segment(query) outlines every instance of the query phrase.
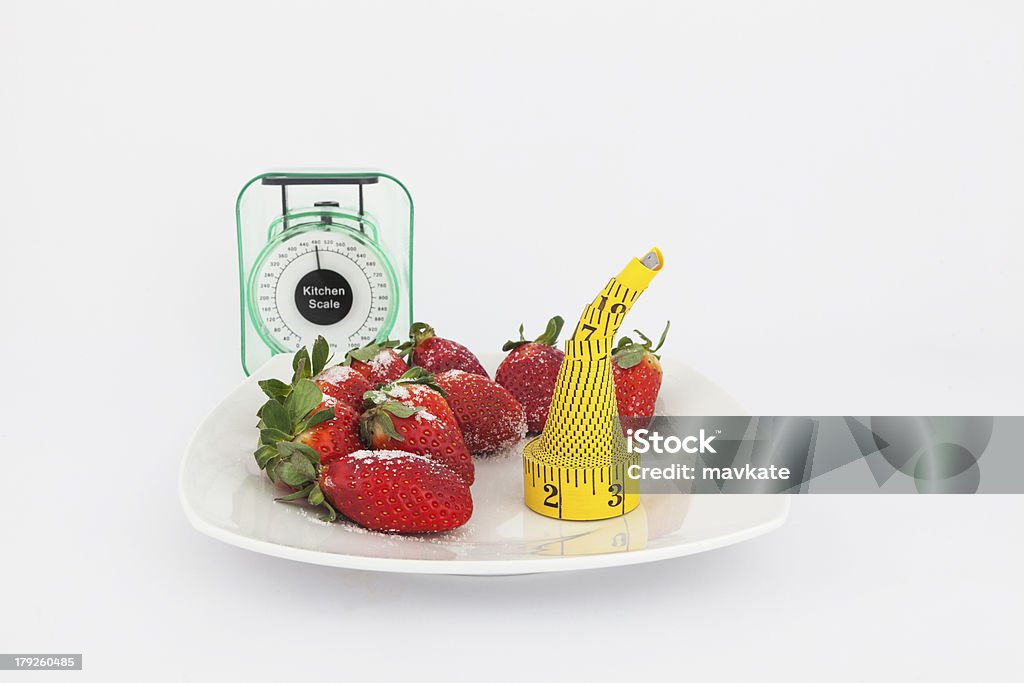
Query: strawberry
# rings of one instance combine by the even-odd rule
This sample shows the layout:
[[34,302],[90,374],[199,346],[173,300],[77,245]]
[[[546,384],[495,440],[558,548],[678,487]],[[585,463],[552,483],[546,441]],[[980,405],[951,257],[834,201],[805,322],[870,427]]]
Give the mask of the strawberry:
[[313,380],[325,395],[335,399],[340,403],[347,405],[357,410],[362,407],[363,395],[374,388],[374,384],[358,370],[342,365],[336,365],[323,370],[316,375]]
[[473,483],[475,475],[473,462],[453,412],[444,398],[443,391],[434,382],[434,377],[421,368],[411,368],[402,378],[377,390],[368,392],[365,396],[367,408],[360,419],[360,432],[364,444],[375,450],[399,450],[429,457],[448,466],[469,484]]
[[323,467],[319,479],[319,487],[328,502],[352,521],[372,530],[412,533],[445,531],[461,526],[469,520],[473,510],[473,503],[468,483],[446,466],[430,458],[401,451],[367,451],[363,450]]
[[654,415],[656,399],[662,383],[663,372],[657,352],[664,343],[669,327],[668,322],[657,344],[653,347],[653,341],[636,329],[636,333],[644,342],[638,344],[628,337],[621,337],[612,352],[612,365],[618,410],[623,429],[640,429],[648,427]]
[[359,440],[358,423],[359,413],[351,407],[323,394],[317,383],[310,378],[312,373],[322,371],[327,359],[327,342],[320,336],[314,344],[312,358],[304,347],[296,355],[293,361],[294,372],[291,383],[287,384],[277,379],[258,382],[269,400],[258,410],[260,434],[260,441],[255,453],[257,463],[276,484],[282,480],[277,471],[281,463],[299,447],[303,448],[320,462],[325,463],[364,447]]
[[385,384],[397,379],[408,370],[408,363],[394,350],[398,345],[397,341],[388,340],[383,342],[375,342],[361,348],[352,350],[346,355],[344,364],[364,375],[374,385]]
[[320,407],[331,407],[335,413],[333,417],[313,426],[298,434],[293,441],[308,446],[318,453],[322,465],[364,448],[360,439],[359,428],[360,413],[354,409],[329,397],[325,397]]
[[410,327],[410,339],[399,347],[399,352],[411,356],[412,364],[423,368],[432,373],[438,373],[453,369],[458,369],[488,377],[489,376],[475,355],[466,347],[452,340],[435,336],[435,330],[425,323],[417,322]]
[[543,334],[533,341],[527,341],[523,336],[523,325],[520,326],[520,340],[506,342],[502,348],[510,352],[497,368],[496,382],[506,388],[522,405],[526,414],[528,431],[534,433],[541,432],[546,422],[556,381],[564,356],[563,351],[554,347],[565,321],[559,316],[555,316],[549,322]]
[[446,466],[425,456],[399,451],[378,451],[362,450],[322,466],[315,464],[303,450],[291,454],[282,469],[289,483],[298,490],[277,500],[284,501],[304,500],[327,510],[327,519],[333,521],[337,511],[363,527],[379,531],[410,533],[438,532],[453,529],[466,523],[472,514],[473,506],[469,485],[458,475]]
[[527,425],[525,410],[508,390],[485,377],[460,370],[449,370],[435,376],[435,382],[445,391],[445,399],[453,411],[467,447],[472,455],[497,452],[506,449],[525,437]]

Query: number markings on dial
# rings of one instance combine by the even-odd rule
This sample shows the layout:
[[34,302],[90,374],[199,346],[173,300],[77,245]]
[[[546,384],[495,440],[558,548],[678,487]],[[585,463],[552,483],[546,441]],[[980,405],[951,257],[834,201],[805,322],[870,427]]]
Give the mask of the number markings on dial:
[[[352,244],[326,235],[314,237],[304,234],[281,244],[283,248],[268,257],[259,276],[259,316],[267,332],[283,347],[294,350],[310,340],[319,330],[300,316],[293,315],[294,303],[289,306],[286,300],[293,295],[287,291],[296,279],[295,273],[306,273],[316,269],[315,257],[317,249],[325,262],[331,260],[332,264],[324,267],[346,271],[359,301],[350,316],[336,324],[340,326],[334,335],[338,342],[345,341],[361,345],[373,341],[388,317],[388,308],[393,298],[394,283],[388,276],[387,266],[365,245]],[[299,327],[310,327],[306,331]]]

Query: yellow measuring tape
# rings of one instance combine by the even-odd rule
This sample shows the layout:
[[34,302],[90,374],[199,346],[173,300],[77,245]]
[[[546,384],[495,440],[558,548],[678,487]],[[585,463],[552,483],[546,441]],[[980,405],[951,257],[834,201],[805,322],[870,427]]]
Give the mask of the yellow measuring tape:
[[638,454],[628,454],[619,423],[610,360],[613,338],[625,315],[662,267],[664,260],[659,249],[654,248],[641,259],[633,258],[619,275],[611,279],[592,303],[588,304],[565,348],[565,357],[558,375],[548,418],[542,434],[527,444],[524,450],[524,480],[525,502],[530,509],[548,517],[570,520],[598,520],[626,514],[639,505],[639,483],[626,477],[627,467],[640,461]]

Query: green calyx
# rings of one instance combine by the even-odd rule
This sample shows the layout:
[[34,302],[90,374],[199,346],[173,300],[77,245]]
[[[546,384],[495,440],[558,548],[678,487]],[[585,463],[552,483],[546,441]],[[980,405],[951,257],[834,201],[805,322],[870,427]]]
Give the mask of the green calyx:
[[385,396],[381,399],[377,394],[384,394],[379,391],[366,392],[366,396],[375,395],[366,400],[374,405],[364,412],[360,418],[360,436],[364,444],[373,445],[376,436],[382,433],[389,439],[400,442],[404,441],[404,437],[398,432],[394,425],[393,417],[408,418],[425,409],[421,406],[408,406]]
[[410,357],[414,349],[427,339],[435,336],[435,330],[428,324],[421,322],[415,322],[410,326],[409,339],[397,347],[397,352],[404,357]]
[[320,373],[329,361],[329,348],[325,339],[321,336],[315,341],[311,355],[304,346],[295,355],[292,362],[293,376],[289,384],[276,379],[263,380],[258,383],[269,399],[258,411],[261,434],[261,444],[272,445],[278,441],[292,440],[305,430],[335,416],[331,408],[318,409],[323,399],[323,395],[319,387],[311,378]]
[[353,361],[368,362],[387,349],[394,349],[399,346],[399,342],[395,340],[384,340],[386,341],[374,342],[363,347],[349,351],[346,355],[343,364],[348,366],[352,365]]
[[626,369],[636,366],[644,359],[645,355],[650,354],[655,358],[661,359],[657,352],[664,344],[670,325],[668,320],[656,346],[653,343],[651,339],[638,330],[633,330],[641,339],[643,343],[639,343],[626,336],[620,338],[612,352],[612,358],[620,368]]
[[[272,399],[263,405],[259,414],[260,439],[256,452],[257,463],[274,482],[278,481],[275,466],[278,461],[266,448],[275,449],[282,445],[308,447],[296,442],[297,437],[305,431],[335,417],[332,408],[318,409],[321,399],[319,388],[309,380],[301,380],[302,383],[308,382],[311,388],[307,388],[303,383],[288,398],[297,397],[290,403],[282,403]],[[304,409],[300,402],[312,403],[312,407]],[[312,389],[316,390],[314,396]]]
[[[311,354],[304,348],[295,354],[293,361],[293,379],[288,384],[276,379],[262,381],[258,383],[269,398],[258,411],[260,435],[259,443],[254,453],[257,464],[273,482],[282,482],[299,490],[284,499],[297,500],[300,492],[305,491],[305,497],[315,505],[326,504],[316,482],[319,472],[319,455],[311,448],[295,441],[303,432],[334,417],[333,408],[320,408],[323,398],[321,390],[311,378],[320,372],[329,360],[327,341],[318,336]],[[336,515],[328,504],[328,518],[333,520]]]
[[[318,454],[311,448],[302,444],[290,443],[278,443],[274,449],[276,452],[272,455],[268,454],[263,457],[273,463],[266,466],[266,470],[275,482],[280,481],[296,489],[290,494],[275,499],[281,502],[306,502],[315,507],[322,507],[325,511],[324,520],[334,522],[338,514],[327,501],[319,484],[321,469]],[[260,449],[257,449],[257,463],[261,460]]]
[[502,347],[502,351],[511,351],[527,343],[535,343],[550,346],[555,346],[564,324],[564,319],[560,316],[555,316],[549,320],[543,333],[534,340],[527,340],[524,336],[524,326],[521,324],[519,328],[519,340],[508,340]]
[[320,408],[323,397],[321,390],[311,379],[299,379],[291,388],[285,399],[270,398],[258,411],[261,445],[273,445],[281,441],[292,441],[308,429],[334,417],[334,410],[330,408]]
[[290,384],[277,379],[259,380],[258,385],[269,398],[284,401],[300,379],[310,379],[320,373],[327,365],[331,359],[328,342],[323,336],[318,336],[313,345],[311,354],[305,346],[295,353],[292,363],[293,373]]
[[394,388],[411,385],[420,385],[425,386],[437,392],[443,397],[447,395],[444,389],[436,383],[435,375],[418,366],[412,366],[396,380],[375,390],[369,391],[364,394],[364,400],[378,404],[391,397],[388,391]]
[[446,395],[444,391],[436,382],[433,374],[418,366],[413,366],[394,382],[366,392],[363,396],[365,409],[360,418],[360,435],[364,445],[373,446],[376,436],[383,434],[390,439],[401,442],[405,438],[395,429],[393,417],[408,418],[425,409],[423,406],[409,406],[396,399],[396,395],[400,396],[401,387],[416,384],[428,387],[439,393],[442,397]]

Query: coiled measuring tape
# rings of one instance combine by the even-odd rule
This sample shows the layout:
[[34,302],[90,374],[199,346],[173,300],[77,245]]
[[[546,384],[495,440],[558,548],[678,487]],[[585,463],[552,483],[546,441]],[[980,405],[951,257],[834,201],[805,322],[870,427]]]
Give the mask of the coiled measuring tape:
[[662,267],[664,260],[660,250],[655,247],[643,257],[632,259],[618,276],[614,277],[585,309],[572,335],[565,345],[565,356],[558,375],[547,422],[541,435],[528,443],[523,451],[525,504],[540,515],[566,520],[598,520],[626,514],[639,505],[639,482],[626,476],[628,466],[639,463],[639,454],[628,454],[619,421],[611,365],[612,340],[625,315]]

